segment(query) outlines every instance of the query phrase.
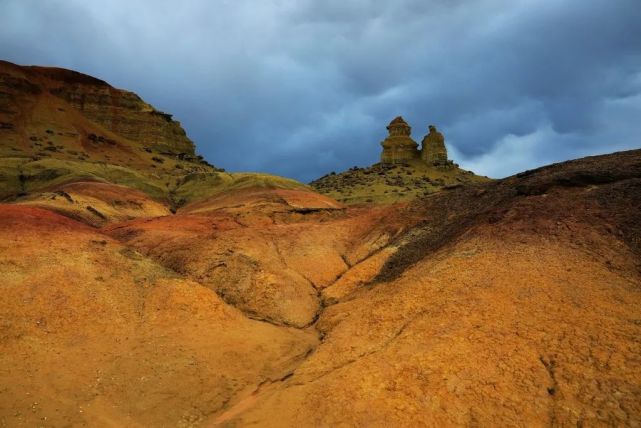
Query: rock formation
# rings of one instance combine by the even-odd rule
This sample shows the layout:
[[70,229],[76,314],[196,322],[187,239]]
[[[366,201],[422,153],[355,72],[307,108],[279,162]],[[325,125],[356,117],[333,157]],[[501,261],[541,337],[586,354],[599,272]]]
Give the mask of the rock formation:
[[411,128],[400,115],[390,122],[387,128],[389,132],[389,136],[381,143],[383,150],[381,157],[381,164],[399,164],[406,163],[414,159],[422,159],[427,165],[442,168],[446,168],[454,166],[453,162],[448,159],[443,134],[438,131],[434,125],[429,125],[429,133],[423,138],[421,150],[416,149],[418,145],[411,138]]
[[380,163],[364,168],[353,167],[344,172],[327,174],[309,183],[315,190],[346,204],[375,203],[385,203],[409,200],[432,193],[445,188],[464,184],[486,182],[489,178],[476,175],[472,172],[461,169],[455,163],[448,159],[443,134],[438,131],[434,125],[429,125],[429,133],[423,138],[421,150],[411,137],[411,126],[399,115],[391,121],[387,128],[389,135],[381,144],[383,148]]
[[[46,110],[51,110],[61,116],[72,107],[86,118],[118,136],[160,152],[176,154],[183,153],[189,156],[195,156],[194,145],[178,122],[173,120],[171,115],[159,111],[132,92],[115,88],[103,81],[75,71],[57,68],[29,66],[20,66],[0,60],[0,122],[11,124],[19,131],[21,115],[29,114],[33,109],[38,116],[44,116],[47,121],[54,115]],[[46,96],[50,94],[66,102],[61,104]],[[78,128],[70,131],[79,132]],[[58,121],[52,120],[52,125]]]
[[391,164],[402,163],[408,160],[419,158],[418,145],[410,136],[411,132],[411,128],[400,115],[390,122],[387,128],[389,135],[381,144],[383,148],[381,159],[381,163]]
[[105,83],[101,85],[78,83],[66,84],[51,90],[52,94],[63,99],[80,111],[87,117],[103,126],[107,129],[132,141],[138,141],[159,152],[175,154],[183,153],[189,155],[194,155],[194,145],[178,122],[172,119],[171,115],[159,111],[143,101],[139,96],[131,92],[114,88]]
[[421,158],[430,165],[439,166],[445,166],[450,165],[453,163],[448,160],[447,151],[444,141],[444,137],[442,133],[438,131],[434,125],[429,125],[429,132],[422,140]]

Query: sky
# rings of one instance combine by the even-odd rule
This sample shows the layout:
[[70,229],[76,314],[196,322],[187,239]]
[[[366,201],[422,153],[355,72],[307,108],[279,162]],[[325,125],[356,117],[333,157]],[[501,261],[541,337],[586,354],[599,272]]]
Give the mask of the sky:
[[412,137],[419,143],[432,123],[444,133],[451,158],[465,168],[496,179],[552,162],[641,147],[641,5],[638,0],[110,0],[0,0],[0,58],[20,64],[58,66],[89,74],[136,93],[158,109],[175,115],[207,161],[231,171],[260,171],[291,177],[307,182],[328,172],[377,163],[389,121],[400,114],[412,125]]

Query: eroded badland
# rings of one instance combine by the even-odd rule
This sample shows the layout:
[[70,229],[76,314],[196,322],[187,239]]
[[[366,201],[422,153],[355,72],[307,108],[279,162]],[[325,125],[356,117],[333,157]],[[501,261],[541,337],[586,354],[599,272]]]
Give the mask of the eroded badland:
[[641,414],[641,151],[629,151],[557,164],[494,181],[461,169],[449,160],[439,131],[431,128],[419,149],[402,117],[391,121],[380,164],[322,177],[311,186],[265,174],[230,174],[203,161],[178,123],[132,94],[93,78],[67,70],[17,66],[3,61],[0,65],[0,313],[0,426],[639,426]]

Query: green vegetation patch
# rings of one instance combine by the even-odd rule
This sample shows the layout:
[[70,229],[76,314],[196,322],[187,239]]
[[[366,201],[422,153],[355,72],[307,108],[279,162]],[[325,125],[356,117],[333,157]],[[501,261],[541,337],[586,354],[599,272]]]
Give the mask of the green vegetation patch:
[[195,173],[186,175],[178,186],[172,192],[172,197],[178,207],[188,203],[216,196],[224,193],[237,191],[250,188],[285,189],[303,189],[310,190],[309,187],[295,180],[268,174],[256,173],[237,173],[214,172],[210,173]]

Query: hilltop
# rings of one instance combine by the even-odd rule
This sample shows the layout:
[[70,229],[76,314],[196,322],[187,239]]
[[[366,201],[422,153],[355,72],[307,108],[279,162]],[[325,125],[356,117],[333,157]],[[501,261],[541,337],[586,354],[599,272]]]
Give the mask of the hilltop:
[[354,167],[342,173],[331,173],[311,182],[310,186],[320,193],[326,195],[346,204],[375,203],[388,203],[408,201],[431,194],[440,190],[461,185],[489,181],[486,177],[477,176],[472,172],[461,169],[456,166],[446,170],[441,170],[431,167],[420,161],[410,160],[397,164],[386,164],[378,163],[368,167]]
[[[98,163],[134,169],[137,173],[171,176],[187,172],[205,172],[213,170],[201,157],[196,155],[194,145],[178,122],[172,119],[171,115],[159,111],[131,92],[115,88],[103,81],[74,71],[56,68],[14,65],[0,60],[0,131],[3,143],[0,147],[0,158],[18,160],[27,158],[33,161],[43,160],[56,164]],[[2,189],[7,192],[11,187]]]
[[342,173],[333,172],[311,182],[310,186],[319,192],[346,204],[379,203],[389,203],[407,201],[433,193],[440,190],[466,184],[486,182],[489,178],[476,175],[470,171],[464,170],[448,158],[444,137],[432,124],[429,128],[429,132],[423,139],[420,151],[417,143],[411,139],[411,128],[400,115],[387,126],[390,135],[380,144],[383,148],[381,155],[381,162],[366,168],[353,167]]
[[[115,88],[102,80],[74,71],[51,67],[21,66],[0,60],[0,199],[50,208],[100,224],[111,217],[122,218],[151,214],[174,211],[195,200],[215,196],[230,190],[256,187],[263,188],[308,189],[305,185],[292,180],[267,174],[229,173],[210,164],[195,152],[195,146],[179,123],[170,114],[159,111],[132,92]],[[109,188],[114,194],[131,195],[119,199],[109,194]]]

